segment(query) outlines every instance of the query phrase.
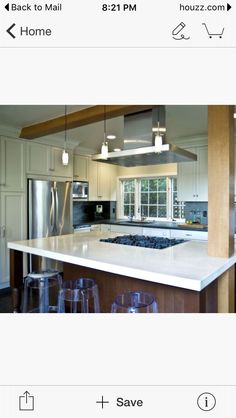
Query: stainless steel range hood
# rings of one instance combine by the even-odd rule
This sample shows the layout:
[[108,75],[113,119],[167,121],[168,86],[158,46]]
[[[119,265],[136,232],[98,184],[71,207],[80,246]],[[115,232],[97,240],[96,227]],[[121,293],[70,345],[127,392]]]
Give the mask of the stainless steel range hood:
[[[198,156],[190,152],[171,144],[166,143],[165,136],[166,129],[165,118],[165,106],[155,106],[151,112],[142,112],[138,114],[128,116],[124,118],[124,138],[118,145],[113,143],[112,148],[120,148],[122,145],[122,150],[109,152],[106,160],[101,153],[93,156],[94,161],[128,167],[152,165],[196,161]],[[157,129],[157,125],[161,133],[161,140],[162,144],[158,147],[155,145],[155,139]],[[109,142],[109,149],[111,144]]]

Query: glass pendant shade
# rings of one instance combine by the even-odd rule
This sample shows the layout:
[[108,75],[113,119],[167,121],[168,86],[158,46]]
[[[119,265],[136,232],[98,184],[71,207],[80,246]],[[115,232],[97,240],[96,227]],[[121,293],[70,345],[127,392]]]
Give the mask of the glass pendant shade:
[[69,153],[64,149],[62,153],[62,163],[65,167],[66,166],[69,164]]
[[103,142],[101,149],[101,154],[103,159],[107,159],[108,157],[108,144],[107,142]]

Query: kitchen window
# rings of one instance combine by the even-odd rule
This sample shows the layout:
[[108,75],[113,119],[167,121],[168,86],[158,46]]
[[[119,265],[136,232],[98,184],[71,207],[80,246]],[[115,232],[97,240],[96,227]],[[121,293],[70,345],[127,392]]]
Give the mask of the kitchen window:
[[159,220],[184,219],[184,202],[179,202],[177,199],[177,177],[168,177],[160,176],[162,177],[143,178],[121,179],[121,217],[124,218],[131,216],[137,218],[144,217],[148,219]]

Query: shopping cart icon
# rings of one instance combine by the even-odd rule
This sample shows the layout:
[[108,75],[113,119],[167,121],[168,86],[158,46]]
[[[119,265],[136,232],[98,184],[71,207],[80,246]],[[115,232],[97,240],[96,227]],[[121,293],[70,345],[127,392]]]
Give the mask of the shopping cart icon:
[[224,31],[224,27],[220,33],[213,33],[209,32],[209,30],[206,24],[207,23],[202,23],[202,25],[204,25],[206,29],[207,33],[209,37],[209,38],[213,38],[215,36],[221,38],[222,38]]

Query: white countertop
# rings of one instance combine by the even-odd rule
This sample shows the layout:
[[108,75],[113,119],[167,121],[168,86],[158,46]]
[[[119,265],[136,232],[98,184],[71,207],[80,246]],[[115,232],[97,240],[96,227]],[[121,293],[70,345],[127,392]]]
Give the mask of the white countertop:
[[29,240],[8,243],[8,248],[58,260],[65,262],[88,267],[113,273],[153,282],[199,291],[203,289],[236,263],[236,252],[233,257],[227,258],[209,257],[207,254],[207,241],[189,241],[163,250],[127,246],[98,241],[102,238],[114,237],[122,234],[107,232],[107,233],[95,231],[76,234]]

